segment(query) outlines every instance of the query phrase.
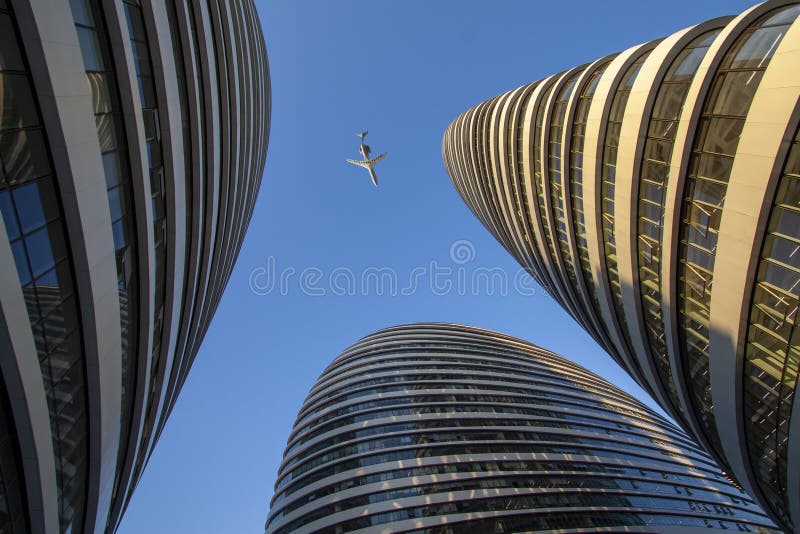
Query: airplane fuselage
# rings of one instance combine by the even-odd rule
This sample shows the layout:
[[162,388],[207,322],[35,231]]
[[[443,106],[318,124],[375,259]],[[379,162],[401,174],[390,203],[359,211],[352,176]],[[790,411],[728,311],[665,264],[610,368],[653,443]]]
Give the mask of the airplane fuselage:
[[366,131],[358,134],[361,140],[359,148],[359,151],[363,159],[362,161],[350,160],[351,159],[345,160],[349,163],[363,167],[367,169],[373,184],[377,187],[378,183],[376,174],[374,170],[374,165],[384,157],[387,153],[384,153],[372,159],[370,157],[371,150],[369,146],[365,144],[363,140],[367,133]]

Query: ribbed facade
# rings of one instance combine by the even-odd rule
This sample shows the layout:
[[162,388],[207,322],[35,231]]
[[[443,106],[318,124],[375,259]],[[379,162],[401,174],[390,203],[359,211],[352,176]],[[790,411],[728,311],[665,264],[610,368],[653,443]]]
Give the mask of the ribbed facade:
[[369,532],[494,533],[561,529],[565,532],[618,531],[655,532],[688,532],[701,528],[768,531],[771,524],[754,503],[722,475],[714,461],[677,427],[606,381],[548,351],[505,335],[462,325],[423,323],[389,328],[366,337],[343,352],[321,375],[299,412],[280,467],[265,531],[271,534]]
[[454,186],[479,219],[562,307],[730,471],[787,528],[800,524],[800,418],[790,417],[800,399],[794,395],[800,363],[800,330],[796,327],[800,290],[800,106],[800,27],[798,2],[770,0],[737,16],[712,20],[519,88],[479,104],[456,119],[444,134],[443,157]]
[[229,278],[252,213],[265,162],[271,105],[266,50],[254,4],[249,0],[169,0],[157,2],[134,0],[0,0],[0,325],[0,532],[71,533],[114,532],[176,399]]

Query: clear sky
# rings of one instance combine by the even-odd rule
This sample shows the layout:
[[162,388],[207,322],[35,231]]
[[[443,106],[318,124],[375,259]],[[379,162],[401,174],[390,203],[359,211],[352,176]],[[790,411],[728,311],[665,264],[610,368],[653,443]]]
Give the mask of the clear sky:
[[[331,360],[355,340],[384,326],[417,321],[440,321],[470,324],[514,335],[556,352],[605,377],[652,406],[652,402],[551,299],[518,272],[520,267],[471,214],[451,185],[441,160],[441,137],[449,122],[469,107],[509,89],[718,16],[739,13],[754,2],[735,0],[618,1],[446,0],[367,1],[356,0],[256,0],[268,48],[272,80],[273,111],[267,163],[261,191],[244,245],[224,296],[178,402],[129,506],[119,533],[262,533],[276,474],[291,426],[308,390]],[[368,130],[373,153],[390,152],[376,168],[381,187],[374,189],[365,170],[346,164],[344,158],[358,158],[356,131]],[[477,273],[496,268],[493,288]],[[502,276],[509,282],[505,297],[500,283]]]

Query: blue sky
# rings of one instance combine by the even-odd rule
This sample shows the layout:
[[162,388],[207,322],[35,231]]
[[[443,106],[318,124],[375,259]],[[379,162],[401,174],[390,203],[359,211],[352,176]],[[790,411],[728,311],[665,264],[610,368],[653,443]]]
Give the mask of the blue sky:
[[[278,466],[295,416],[308,390],[328,363],[356,339],[385,326],[416,321],[441,321],[471,324],[521,337],[583,365],[652,405],[651,401],[552,300],[520,274],[518,265],[471,214],[451,185],[441,161],[441,137],[448,124],[461,112],[485,99],[528,82],[723,14],[736,14],[753,4],[737,0],[673,0],[670,4],[636,1],[533,2],[528,0],[468,1],[256,0],[267,44],[272,78],[273,112],[268,157],[259,199],[234,273],[178,402],[127,511],[119,533],[227,533],[262,532]],[[374,189],[365,170],[345,164],[344,159],[358,157],[356,131],[368,130],[373,153],[390,152],[377,168],[380,187]],[[493,289],[483,280],[471,287],[481,269],[496,273]],[[509,282],[505,296],[499,282],[503,276]]]

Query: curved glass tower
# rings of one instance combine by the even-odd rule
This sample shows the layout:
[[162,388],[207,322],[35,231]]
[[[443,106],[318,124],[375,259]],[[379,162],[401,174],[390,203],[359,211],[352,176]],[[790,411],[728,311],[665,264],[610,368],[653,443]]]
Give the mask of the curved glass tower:
[[143,2],[139,0],[0,0],[0,383],[0,532],[69,533],[114,532],[181,388],[230,275],[252,213],[265,161],[270,115],[270,89],[265,45],[253,2],[249,0]]
[[800,74],[800,5],[797,1],[770,0],[737,16],[712,20],[547,78],[483,102],[458,117],[447,129],[443,143],[443,161],[457,190],[478,217],[540,284],[688,431],[788,530],[800,523],[800,420],[791,418],[800,398],[795,396],[800,365],[800,331],[797,326],[800,297]]
[[323,372],[300,410],[280,468],[265,532],[275,534],[294,532],[341,533],[355,531],[461,533],[572,529],[583,532],[612,528],[641,532],[688,531],[697,527],[746,531],[769,530],[770,522],[744,492],[724,477],[712,459],[676,427],[606,381],[552,353],[512,337],[468,326],[423,323],[389,328],[366,337],[346,350]]

